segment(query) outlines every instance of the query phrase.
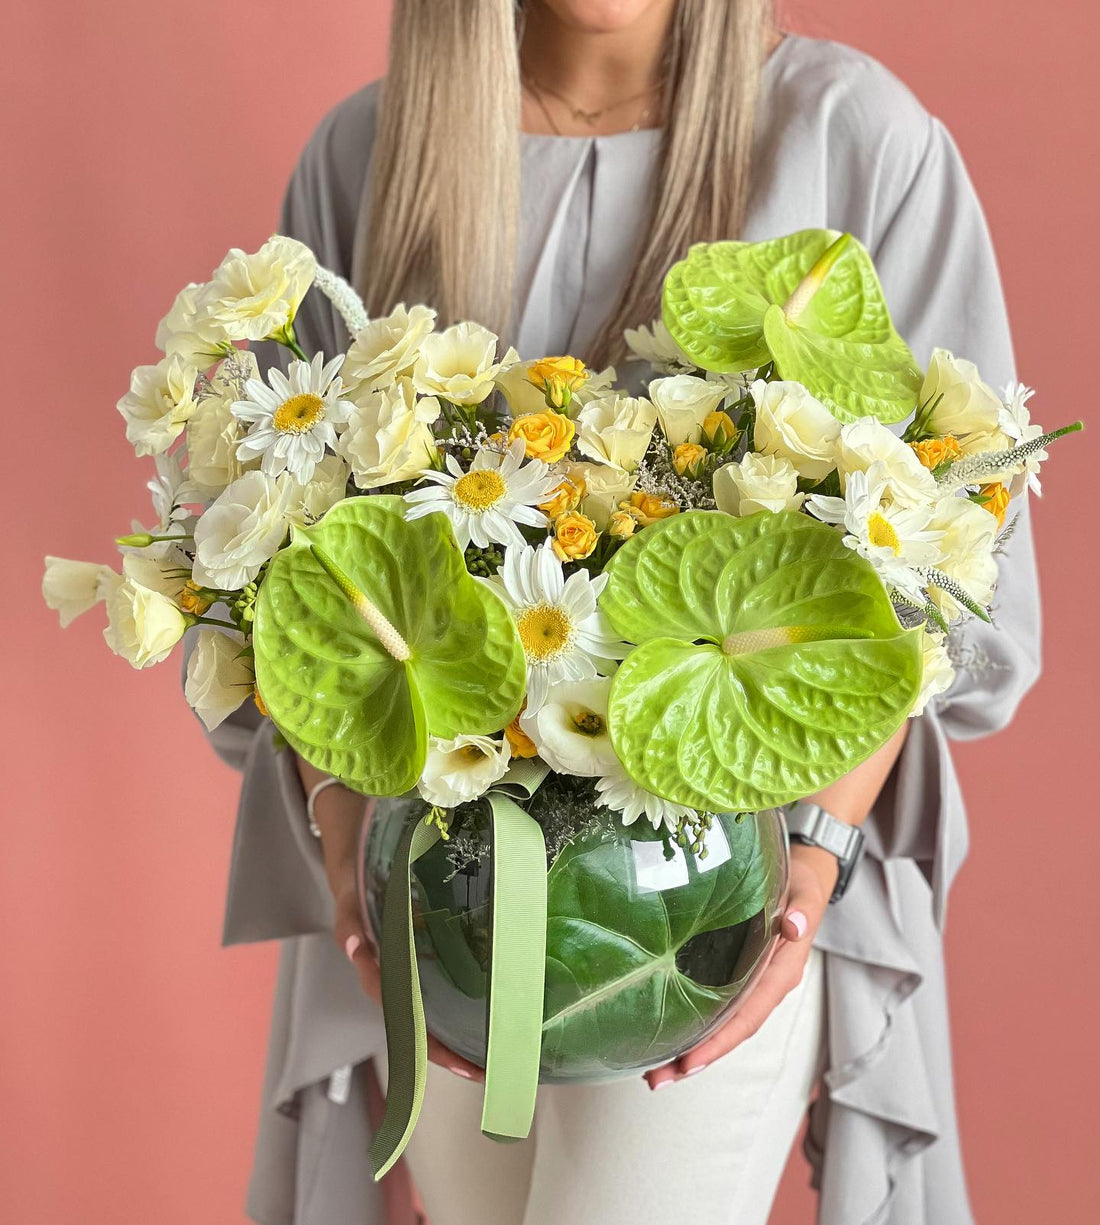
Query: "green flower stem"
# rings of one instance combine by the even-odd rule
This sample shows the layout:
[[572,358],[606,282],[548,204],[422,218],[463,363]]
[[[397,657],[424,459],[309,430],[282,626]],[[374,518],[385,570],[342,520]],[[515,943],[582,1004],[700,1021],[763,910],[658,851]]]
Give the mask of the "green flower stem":
[[230,621],[191,614],[185,614],[190,625],[205,625],[218,626],[234,630],[239,630],[239,627]]

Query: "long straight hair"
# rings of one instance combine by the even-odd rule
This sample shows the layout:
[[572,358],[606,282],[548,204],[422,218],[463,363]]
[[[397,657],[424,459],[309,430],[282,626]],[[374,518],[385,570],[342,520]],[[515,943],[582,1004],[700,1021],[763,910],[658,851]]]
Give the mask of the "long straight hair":
[[[394,0],[389,71],[384,83],[368,182],[358,221],[352,276],[372,316],[388,312],[399,300],[430,302],[445,323],[472,318],[507,338],[511,318],[519,204],[521,105],[516,4],[511,0]],[[664,102],[666,120],[648,225],[632,275],[585,359],[598,366],[623,354],[622,331],[657,317],[664,274],[693,242],[739,237],[744,223],[750,187],[753,128],[761,68],[773,22],[772,0],[679,0],[671,34]]]

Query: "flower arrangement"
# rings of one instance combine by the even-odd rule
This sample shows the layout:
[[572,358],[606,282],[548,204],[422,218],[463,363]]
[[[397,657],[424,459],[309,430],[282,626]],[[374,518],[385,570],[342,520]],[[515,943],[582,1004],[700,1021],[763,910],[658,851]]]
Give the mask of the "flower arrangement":
[[[1011,510],[1058,436],[1030,422],[1028,388],[989,389],[972,364],[937,349],[925,374],[893,327],[870,257],[852,237],[814,229],[769,242],[700,244],[668,274],[662,320],[626,335],[638,365],[654,367],[644,395],[568,356],[525,360],[473,321],[439,328],[433,310],[420,304],[369,320],[354,292],[298,242],[276,235],[254,254],[232,249],[207,282],[185,287],[156,331],[161,360],[136,369],[118,407],[137,456],[152,456],[155,525],[118,537],[122,569],[48,557],[42,592],[63,623],[104,601],[107,645],[139,669],[163,661],[191,626],[196,629],[184,693],[209,730],[252,699],[296,752],[366,795],[416,797],[391,879],[405,873],[382,944],[388,1024],[399,1030],[419,999],[408,893],[415,861],[446,853],[450,873],[476,874],[485,854],[484,803],[492,809],[496,907],[492,951],[480,959],[481,991],[492,959],[491,1030],[537,1078],[540,1038],[509,1036],[509,1016],[535,1017],[561,1071],[610,1041],[586,1028],[611,997],[620,1009],[611,1030],[628,1034],[640,987],[673,986],[691,1001],[691,1023],[647,1030],[645,1058],[664,1059],[720,1016],[749,979],[700,986],[678,961],[694,937],[746,925],[776,899],[781,866],[755,824],[741,820],[816,791],[867,757],[954,679],[947,635],[962,617],[990,618],[999,544],[1012,529]],[[620,854],[626,825],[671,856],[692,858],[683,889],[708,892],[680,940],[622,978],[609,945],[589,942],[585,959],[545,922],[547,876],[554,914],[581,906],[578,872],[606,902],[614,874],[588,853]],[[332,299],[350,330],[345,353],[306,355],[294,334],[296,311],[312,286]],[[509,927],[500,910],[514,893],[507,916],[573,969],[566,983],[507,969]],[[396,1091],[405,1122],[382,1142],[380,1170],[396,1159],[419,1106],[414,1089]],[[721,820],[726,858],[709,879],[698,868],[715,821]],[[513,1101],[487,1132],[522,1135],[528,1103]],[[247,342],[277,341],[289,360],[262,373]],[[508,856],[545,879],[524,891],[507,889]],[[646,909],[637,891],[616,903],[623,930]]]

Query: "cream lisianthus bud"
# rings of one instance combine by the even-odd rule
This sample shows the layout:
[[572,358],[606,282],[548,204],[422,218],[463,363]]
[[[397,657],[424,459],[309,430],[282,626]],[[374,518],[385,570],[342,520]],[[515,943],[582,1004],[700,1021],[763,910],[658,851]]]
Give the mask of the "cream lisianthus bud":
[[760,453],[774,455],[789,461],[801,477],[815,481],[820,481],[837,467],[837,447],[842,425],[802,384],[795,382],[756,380],[750,390],[757,408],[753,434],[754,450]]
[[996,392],[981,380],[977,367],[972,362],[956,358],[946,349],[934,349],[919,397],[920,404],[930,406],[928,414],[922,418],[923,431],[940,436],[951,434],[959,437],[970,434],[991,434],[998,430],[1002,404]]
[[112,651],[124,658],[135,668],[142,669],[164,660],[182,637],[189,621],[176,604],[160,592],[142,586],[129,577],[111,588],[106,598],[109,625],[104,631],[104,637]]
[[195,645],[188,659],[184,692],[186,699],[210,732],[218,726],[252,694],[255,681],[254,670],[241,635],[203,626],[197,631]]
[[761,511],[779,512],[785,510],[799,510],[805,496],[797,491],[798,473],[792,463],[785,458],[748,452],[740,462],[723,465],[714,473],[713,490],[717,509],[741,517]]
[[416,390],[425,396],[436,396],[459,405],[470,406],[483,402],[494,389],[495,381],[505,363],[493,362],[499,338],[486,328],[471,322],[463,322],[428,336],[421,342],[419,358],[414,368],[413,380]]
[[639,465],[648,447],[656,421],[656,408],[648,399],[611,395],[591,401],[580,412],[577,419],[578,428],[577,447],[585,455],[599,463],[610,465],[626,472],[633,472]]
[[46,556],[42,587],[42,594],[47,607],[58,612],[62,628],[66,627],[77,617],[105,598],[111,586],[122,579],[107,565]]

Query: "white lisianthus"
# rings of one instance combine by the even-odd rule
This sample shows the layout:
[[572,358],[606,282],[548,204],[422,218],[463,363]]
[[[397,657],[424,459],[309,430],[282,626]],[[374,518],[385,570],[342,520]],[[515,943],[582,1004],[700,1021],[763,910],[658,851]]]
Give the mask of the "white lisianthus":
[[243,434],[243,425],[232,412],[232,405],[244,396],[246,383],[251,379],[259,379],[259,371],[255,355],[247,349],[235,349],[220,364],[201,392],[196,412],[187,425],[188,474],[191,484],[208,499],[217,496],[234,480],[245,472],[259,467],[260,458],[243,461],[237,457],[237,446]]
[[42,596],[48,608],[59,613],[60,627],[65,628],[76,618],[106,598],[111,587],[121,582],[120,576],[108,566],[95,563],[71,560],[46,555],[42,586]]
[[695,363],[684,353],[673,339],[663,321],[658,317],[649,327],[643,326],[636,329],[625,329],[624,334],[625,343],[636,357],[658,369],[674,373],[695,369]]
[[931,504],[937,497],[936,482],[930,471],[924,467],[911,447],[875,418],[865,417],[841,427],[837,448],[837,464],[842,491],[853,473],[868,471],[876,463],[881,465],[881,473],[885,481],[885,497],[903,507],[914,508]]
[[348,466],[340,455],[326,454],[316,467],[312,479],[306,484],[294,481],[292,494],[288,507],[288,518],[293,522],[304,525],[317,521],[333,506],[347,496]]
[[806,509],[822,521],[842,525],[848,530],[843,543],[871,562],[884,582],[915,603],[923,605],[925,601],[922,568],[938,565],[941,558],[942,530],[933,520],[934,506],[904,507],[892,500],[889,493],[888,474],[885,464],[876,461],[866,472],[854,471],[849,475],[843,500],[814,494],[806,500]]
[[162,593],[143,586],[131,578],[126,578],[117,584],[111,585],[105,598],[109,624],[103,631],[104,637],[112,651],[124,658],[135,668],[142,669],[164,660],[182,637],[188,625],[186,617],[175,603]]
[[631,473],[637,468],[648,448],[656,420],[656,407],[646,398],[611,395],[591,401],[582,409],[577,418],[577,445],[579,450],[593,460]]
[[441,413],[440,401],[434,397],[417,397],[410,380],[402,379],[393,385],[358,397],[355,408],[341,437],[338,449],[350,465],[356,485],[362,489],[371,489],[417,477],[431,466],[436,450],[436,442],[431,428]]
[[188,659],[184,691],[185,698],[209,731],[213,731],[253,693],[255,680],[253,667],[241,635],[203,626],[197,632],[195,644]]
[[717,508],[729,514],[743,517],[764,510],[774,512],[800,509],[805,496],[797,491],[798,472],[788,459],[773,455],[763,455],[748,451],[740,462],[722,465],[715,471],[713,479],[713,492]]
[[197,370],[204,371],[223,355],[229,342],[219,339],[206,316],[204,308],[204,298],[208,285],[191,282],[178,293],[168,314],[158,324],[155,339],[156,346],[168,357],[176,357]]
[[921,688],[913,708],[910,713],[910,717],[919,716],[925,709],[932,698],[947,691],[955,680],[955,670],[945,646],[946,637],[943,633],[925,632],[922,636],[922,677]]
[[960,439],[969,434],[990,434],[998,429],[1001,401],[992,388],[983,382],[974,363],[956,358],[946,349],[934,349],[919,396],[920,405],[935,404],[923,421],[924,429],[937,436],[954,435]]
[[634,781],[621,765],[596,781],[597,805],[619,812],[623,825],[630,825],[640,816],[645,815],[654,829],[658,829],[663,824],[671,831],[675,831],[678,821],[693,814],[694,810],[686,806],[666,800],[646,790]]
[[200,586],[227,591],[239,590],[254,579],[262,566],[282,545],[288,528],[289,512],[296,495],[301,493],[300,485],[288,473],[273,479],[258,470],[244,474],[226,488],[199,519],[194,533],[196,552],[192,579]]
[[397,380],[410,374],[419,356],[422,343],[432,331],[436,317],[435,311],[421,304],[408,309],[401,302],[389,315],[369,321],[357,334],[348,351],[342,373],[350,388],[356,391],[373,392],[391,387]]
[[535,712],[521,714],[520,725],[534,743],[540,756],[557,773],[594,777],[609,774],[618,768],[618,759],[611,744],[608,728],[608,703],[611,681],[608,677],[592,680],[567,682],[553,686],[545,703]]
[[122,564],[123,576],[144,588],[158,592],[174,603],[178,603],[190,574],[190,562],[186,555],[174,545],[171,554],[157,556],[140,552],[128,552],[124,555]]
[[[1030,441],[1043,433],[1042,426],[1032,423],[1027,402],[1035,391],[1016,381],[1005,386],[1003,402],[999,417],[1000,432],[1005,436],[1008,448]],[[1041,486],[1038,475],[1041,463],[1048,458],[1047,451],[1041,450],[1027,458],[1023,466],[1028,475],[1026,484],[1037,496],[1041,495]]]
[[790,460],[800,476],[813,481],[821,481],[837,467],[837,450],[842,424],[801,384],[796,382],[756,380],[752,385],[751,392],[756,408],[753,438],[755,450]]
[[287,470],[303,484],[308,484],[327,447],[335,451],[337,443],[336,426],[345,426],[355,406],[343,396],[343,383],[337,372],[343,361],[343,353],[327,362],[319,351],[310,362],[291,361],[287,375],[274,366],[268,370],[268,385],[257,379],[249,379],[245,385],[245,397],[231,405],[237,419],[251,423],[249,431],[237,446],[238,459],[247,460],[261,455],[261,470],[271,477]]
[[479,404],[490,395],[504,363],[494,363],[498,337],[477,323],[461,322],[438,333],[429,334],[421,343],[419,357],[414,368],[413,380],[417,391],[428,396],[437,396],[456,404],[467,406]]
[[311,250],[303,243],[283,235],[272,235],[257,252],[250,254],[233,247],[226,255],[203,291],[196,305],[199,326],[228,341],[258,341],[285,333],[292,323],[302,300],[312,284],[316,270],[316,260]]
[[186,363],[179,356],[169,356],[154,365],[139,366],[132,372],[129,392],[118,401],[117,408],[126,422],[126,435],[138,456],[153,455],[166,451],[181,433],[197,408],[195,397],[196,368]]
[[[936,567],[959,583],[973,600],[984,607],[990,604],[998,574],[994,548],[998,527],[996,516],[964,496],[949,496],[941,499],[935,507],[930,527],[941,533],[941,559]],[[955,620],[964,610],[950,594],[934,586],[930,590],[931,597],[947,620]]]
[[726,385],[688,374],[680,374],[652,380],[649,385],[649,395],[655,407],[662,431],[669,445],[674,447],[686,442],[700,442],[704,419],[716,409],[728,393]]
[[604,398],[612,393],[617,377],[616,367],[609,366],[599,371],[590,371],[586,379],[573,393],[573,403],[582,406],[596,399]]
[[461,735],[447,740],[430,737],[425,766],[417,787],[421,797],[430,804],[448,808],[476,799],[502,778],[508,769],[511,751],[507,738],[496,740],[490,737]]
[[622,501],[629,497],[635,486],[636,479],[633,474],[608,465],[582,461],[558,463],[552,470],[580,486],[582,482],[584,491],[578,509],[592,520],[600,531],[605,530],[610,517]]

